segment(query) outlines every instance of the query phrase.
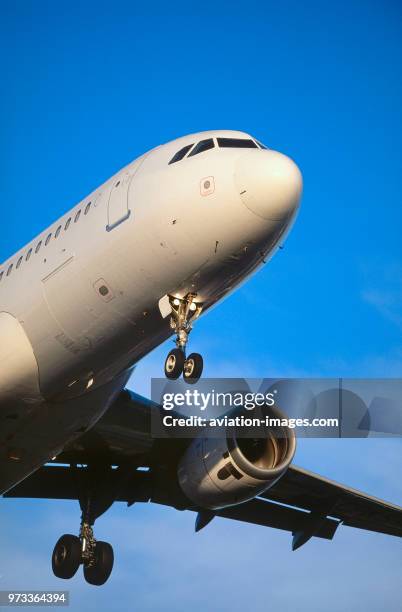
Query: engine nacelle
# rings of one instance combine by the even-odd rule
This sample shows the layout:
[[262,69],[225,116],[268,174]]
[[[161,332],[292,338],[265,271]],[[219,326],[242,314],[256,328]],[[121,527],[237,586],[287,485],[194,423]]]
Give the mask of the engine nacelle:
[[0,409],[7,409],[16,404],[26,403],[31,406],[42,400],[40,392],[38,367],[32,346],[21,323],[8,312],[0,312]]
[[[216,438],[216,429],[208,428],[193,440],[180,461],[178,468],[178,481],[184,493],[195,505],[215,510],[247,501],[257,496],[272,486],[287,470],[294,456],[296,443],[294,431],[286,427],[275,427],[275,429],[264,428],[264,434],[257,437],[242,437],[233,429],[225,429],[221,438]],[[271,409],[272,416],[283,417],[276,409]]]

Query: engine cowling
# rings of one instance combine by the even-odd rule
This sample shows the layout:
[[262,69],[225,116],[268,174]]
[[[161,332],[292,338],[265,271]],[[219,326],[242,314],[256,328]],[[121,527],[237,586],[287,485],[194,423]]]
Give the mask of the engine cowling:
[[31,343],[22,325],[17,318],[8,313],[3,311],[0,316],[0,407],[9,410],[11,406],[26,404],[30,406],[42,401],[39,385],[39,374],[38,367]]
[[[184,454],[178,466],[178,480],[181,488],[185,494],[195,505],[215,510],[247,501],[257,496],[272,486],[287,470],[294,456],[296,443],[294,431],[286,427],[275,427],[275,429],[264,428],[264,434],[257,437],[245,437],[233,428],[222,431],[222,437],[218,438],[211,428],[206,428],[204,432],[194,439]],[[274,410],[274,415],[278,416],[279,412]]]

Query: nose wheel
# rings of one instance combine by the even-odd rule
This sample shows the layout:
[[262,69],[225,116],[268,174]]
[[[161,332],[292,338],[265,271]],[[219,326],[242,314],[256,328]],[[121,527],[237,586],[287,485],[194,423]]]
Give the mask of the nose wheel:
[[178,379],[183,372],[184,365],[185,361],[185,357],[184,353],[182,349],[177,348],[170,351],[167,356],[165,363],[165,374],[168,379]]
[[183,378],[187,383],[191,384],[195,384],[200,378],[202,374],[203,368],[203,359],[201,355],[197,353],[191,353],[184,363],[183,374]]
[[169,352],[165,362],[165,374],[168,379],[178,379],[182,374],[185,381],[190,384],[195,384],[201,377],[203,369],[203,359],[201,355],[197,353],[191,353],[188,358],[185,357],[184,352],[180,349],[174,349]]
[[195,301],[196,295],[188,293],[186,297],[181,299],[170,296],[169,300],[171,308],[171,314],[170,325],[176,334],[176,348],[169,352],[165,361],[165,376],[169,379],[178,379],[183,373],[183,379],[190,384],[194,384],[200,379],[203,369],[203,359],[201,355],[197,353],[192,353],[186,358],[186,348],[189,334],[192,328],[194,321],[200,316],[203,306]]

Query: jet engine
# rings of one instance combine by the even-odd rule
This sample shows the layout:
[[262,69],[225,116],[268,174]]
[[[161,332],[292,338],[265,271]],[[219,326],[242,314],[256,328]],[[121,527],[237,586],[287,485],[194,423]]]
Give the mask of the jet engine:
[[[191,443],[184,454],[178,466],[178,480],[181,488],[185,494],[195,505],[215,510],[247,501],[257,496],[272,486],[287,470],[294,456],[296,445],[296,439],[292,428],[275,426],[275,428],[260,428],[256,434],[234,428],[227,428],[222,431],[222,437],[217,438],[216,428],[207,428],[196,438]],[[278,410],[271,408],[271,417],[285,418]]]
[[0,312],[0,404],[2,408],[25,404],[30,406],[42,400],[40,392],[38,367],[31,343],[20,321],[8,312]]

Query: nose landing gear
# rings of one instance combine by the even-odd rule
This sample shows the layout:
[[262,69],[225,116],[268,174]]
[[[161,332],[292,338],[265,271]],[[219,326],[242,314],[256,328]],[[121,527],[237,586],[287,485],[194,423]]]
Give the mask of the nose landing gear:
[[197,353],[192,353],[186,359],[186,346],[188,341],[188,337],[194,322],[199,316],[202,310],[202,305],[195,302],[196,294],[187,294],[186,298],[179,299],[171,296],[169,300],[171,308],[171,314],[170,325],[176,334],[176,348],[170,351],[165,361],[165,374],[168,379],[177,379],[182,374],[185,381],[191,384],[195,384],[201,376],[203,368],[203,360],[201,355]]

